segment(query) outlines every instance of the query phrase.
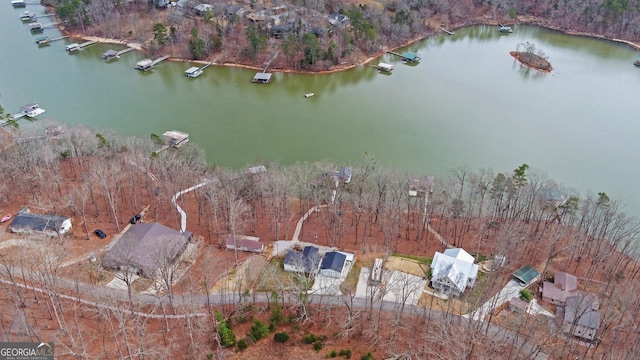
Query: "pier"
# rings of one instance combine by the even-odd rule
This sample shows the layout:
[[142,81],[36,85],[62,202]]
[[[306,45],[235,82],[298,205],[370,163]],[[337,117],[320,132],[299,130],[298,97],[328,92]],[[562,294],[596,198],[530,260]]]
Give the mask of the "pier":
[[47,45],[54,41],[61,40],[67,38],[69,38],[69,36],[61,36],[53,38],[50,38],[46,36],[45,37],[41,37],[36,39],[35,41],[38,46],[42,46]]
[[108,50],[102,54],[101,58],[105,60],[119,59],[121,55],[122,55],[133,50],[133,48],[125,48],[125,49],[118,51],[111,49]]

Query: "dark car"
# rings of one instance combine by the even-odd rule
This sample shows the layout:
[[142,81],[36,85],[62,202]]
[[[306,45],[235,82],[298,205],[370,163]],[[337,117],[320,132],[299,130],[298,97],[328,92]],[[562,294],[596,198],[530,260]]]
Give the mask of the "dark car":
[[100,238],[103,239],[107,237],[106,233],[105,233],[101,230],[100,229],[96,229],[95,231],[94,229],[94,234]]
[[135,215],[130,219],[130,223],[132,224],[136,224],[141,218],[141,214],[137,214]]

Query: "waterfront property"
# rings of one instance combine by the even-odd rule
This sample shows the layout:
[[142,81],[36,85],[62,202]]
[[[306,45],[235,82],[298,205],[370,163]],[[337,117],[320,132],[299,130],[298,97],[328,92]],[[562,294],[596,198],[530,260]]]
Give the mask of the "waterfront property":
[[568,298],[577,294],[577,277],[571,274],[564,272],[556,272],[554,275],[554,282],[543,281],[542,290],[542,299],[553,304],[563,306],[565,305]]
[[189,135],[190,134],[175,130],[167,131],[163,134],[163,139],[166,146],[170,146],[176,148],[178,148],[186,144],[189,140]]
[[265,84],[270,83],[272,75],[271,73],[258,72],[253,78],[252,81],[254,83],[261,83]]
[[444,294],[455,296],[459,296],[464,292],[466,288],[474,285],[477,277],[479,267],[474,262],[474,258],[462,248],[446,249],[444,253],[436,252],[431,265],[432,279],[432,287]]
[[262,253],[264,250],[264,243],[259,241],[260,239],[259,237],[240,235],[227,234],[225,240],[226,248],[231,250],[235,249],[248,252]]
[[588,340],[595,340],[597,334],[599,330],[600,326],[599,299],[597,295],[593,293],[583,293],[567,298],[565,308],[558,307],[557,319],[562,322],[563,332],[568,333],[577,337]]
[[102,266],[119,270],[125,270],[148,277],[155,277],[163,267],[174,263],[187,246],[192,236],[191,232],[180,232],[158,223],[144,223],[131,225],[118,241],[105,255],[102,260]]
[[16,233],[25,233],[36,232],[51,236],[56,236],[59,234],[63,234],[70,230],[72,226],[71,222],[71,218],[67,217],[45,214],[32,214],[28,208],[24,210],[21,210],[18,214],[14,216],[12,223],[8,227],[9,231]]
[[289,250],[284,259],[284,270],[288,272],[304,273],[309,274],[314,274],[318,271],[322,257],[318,252],[319,248],[312,246],[305,246],[302,252],[295,250]]

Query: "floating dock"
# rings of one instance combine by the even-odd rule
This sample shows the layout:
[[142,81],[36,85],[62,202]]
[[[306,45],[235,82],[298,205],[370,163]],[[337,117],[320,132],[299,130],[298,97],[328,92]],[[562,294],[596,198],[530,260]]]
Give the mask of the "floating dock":
[[378,64],[376,68],[380,71],[387,72],[391,72],[394,68],[395,67],[391,64],[381,62],[381,63]]
[[122,50],[118,51],[111,49],[108,50],[102,54],[101,58],[105,60],[119,59],[121,55],[122,55],[135,49],[129,47]]
[[26,4],[24,0],[12,0],[11,3],[12,6],[16,8],[25,7],[26,7]]
[[154,68],[155,65],[169,58],[169,57],[170,56],[166,55],[161,57],[154,60],[146,59],[144,59],[136,63],[135,69],[143,71],[148,71]]
[[204,69],[205,69],[213,64],[211,63],[207,63],[207,64],[201,67],[192,67],[186,70],[185,72],[185,76],[194,78],[199,76],[203,74]]
[[259,83],[266,84],[270,83],[272,75],[271,73],[257,72],[259,73],[256,73],[252,80],[253,83]]
[[165,147],[170,146],[170,147],[179,148],[189,142],[189,135],[190,134],[175,130],[170,130],[172,131],[167,131],[163,134],[163,138]]
[[25,11],[21,14],[20,19],[21,21],[26,22],[34,22],[38,19],[37,18],[36,14],[28,11]]

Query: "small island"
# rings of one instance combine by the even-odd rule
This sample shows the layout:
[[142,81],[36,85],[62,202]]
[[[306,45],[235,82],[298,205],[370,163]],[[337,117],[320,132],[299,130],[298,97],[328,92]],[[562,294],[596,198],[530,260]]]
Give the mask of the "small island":
[[[552,72],[552,67],[546,56],[543,51],[536,49],[535,44],[527,42],[526,43],[518,44],[518,47],[516,51],[511,51],[509,54],[526,66],[542,72]],[[525,48],[525,51],[519,51],[521,46]]]

